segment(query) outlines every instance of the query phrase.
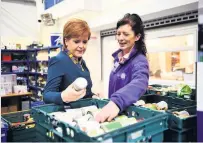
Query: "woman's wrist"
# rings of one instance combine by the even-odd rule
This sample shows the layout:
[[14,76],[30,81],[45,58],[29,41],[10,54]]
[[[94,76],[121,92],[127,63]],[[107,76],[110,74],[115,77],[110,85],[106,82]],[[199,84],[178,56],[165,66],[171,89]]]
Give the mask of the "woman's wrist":
[[61,98],[63,102],[68,102],[66,101],[65,100],[65,91],[62,91],[61,94]]

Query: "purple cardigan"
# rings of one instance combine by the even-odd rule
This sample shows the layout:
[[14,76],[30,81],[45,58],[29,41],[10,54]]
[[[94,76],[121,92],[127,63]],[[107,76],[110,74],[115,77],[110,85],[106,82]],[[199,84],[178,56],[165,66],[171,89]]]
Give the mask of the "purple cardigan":
[[110,75],[109,88],[109,96],[110,100],[114,102],[120,109],[121,113],[126,108],[134,103],[145,93],[148,86],[149,74],[149,68],[147,58],[142,54],[137,54],[137,51],[135,47],[134,47],[131,52],[128,59],[127,58],[123,64],[119,64],[118,53],[122,50],[119,50],[112,54],[114,58],[114,67]]

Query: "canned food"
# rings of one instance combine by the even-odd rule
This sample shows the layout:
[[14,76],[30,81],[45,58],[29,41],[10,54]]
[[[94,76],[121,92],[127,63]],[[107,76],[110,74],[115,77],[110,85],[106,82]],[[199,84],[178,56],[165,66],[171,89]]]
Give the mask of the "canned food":
[[102,124],[101,127],[105,132],[108,132],[116,130],[120,128],[122,128],[122,124],[121,123],[117,121],[112,121],[114,122],[110,122],[107,124]]
[[162,101],[158,103],[157,102],[156,106],[158,110],[167,110],[168,108],[168,104],[164,101]]
[[90,114],[86,114],[88,115],[82,116],[83,117],[73,119],[73,121],[74,121],[78,124],[87,122],[88,121],[93,121],[94,119],[94,117]]
[[128,117],[126,115],[122,115],[117,117],[113,120],[117,121],[128,120]]
[[86,122],[82,122],[78,123],[79,128],[83,131],[87,133],[88,132],[92,131],[93,130],[99,130],[101,126],[97,121],[90,121]]
[[99,128],[100,129],[94,129],[87,132],[87,135],[91,137],[95,137],[101,135],[105,133],[103,129]]
[[121,120],[119,121],[123,127],[126,126],[131,125],[137,123],[137,122],[136,118],[132,117],[130,118],[128,118],[124,120]]
[[85,115],[89,112],[94,112],[98,110],[97,106],[93,105],[91,106],[89,106],[81,108],[81,109]]
[[31,117],[30,114],[24,114],[23,117],[24,117],[24,121],[28,121],[30,118]]

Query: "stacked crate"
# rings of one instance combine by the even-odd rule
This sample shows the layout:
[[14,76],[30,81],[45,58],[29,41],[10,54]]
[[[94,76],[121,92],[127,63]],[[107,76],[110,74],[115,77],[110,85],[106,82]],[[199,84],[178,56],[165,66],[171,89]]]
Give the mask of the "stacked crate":
[[88,136],[85,132],[81,131],[78,127],[74,127],[67,123],[59,120],[54,117],[56,116],[52,116],[48,113],[59,112],[57,111],[63,112],[67,109],[73,109],[78,108],[95,105],[97,108],[101,108],[106,105],[109,101],[105,101],[93,99],[83,99],[78,101],[70,103],[65,106],[51,104],[34,107],[32,109],[33,116],[36,123],[37,137],[39,139],[46,142],[49,141],[62,142],[60,141],[71,142],[101,142],[105,141],[116,142],[138,142],[142,141],[151,142],[149,141],[158,142],[163,142],[163,133],[167,128],[168,115],[167,114],[147,109],[141,109],[134,106],[129,107],[127,110],[121,113],[129,117],[134,117],[139,120],[144,118],[144,120],[131,125],[125,126],[115,130],[93,137]]
[[[165,112],[169,115],[168,122],[168,130],[164,132],[164,141],[167,142],[195,142],[197,138],[197,133],[196,131],[197,127],[197,123],[196,118],[197,120],[196,109],[196,102],[192,100],[167,96],[153,95],[143,95],[140,100],[144,100],[146,104],[147,103],[157,103],[161,101],[165,101],[168,105],[168,110]],[[173,112],[178,111],[182,111],[185,110],[190,114],[190,117],[184,118],[182,119],[174,115]],[[139,107],[142,108],[144,107]]]

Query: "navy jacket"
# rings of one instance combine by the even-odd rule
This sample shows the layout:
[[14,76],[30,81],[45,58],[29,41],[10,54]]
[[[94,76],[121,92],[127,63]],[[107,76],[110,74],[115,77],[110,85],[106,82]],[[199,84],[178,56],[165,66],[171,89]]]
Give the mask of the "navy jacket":
[[69,57],[65,51],[61,51],[57,56],[51,58],[49,62],[48,68],[48,72],[47,83],[44,89],[43,96],[44,102],[47,103],[63,104],[63,102],[61,98],[61,92],[67,88],[76,78],[80,77],[84,77],[88,82],[87,91],[85,96],[83,97],[86,98],[91,98],[93,94],[91,90],[92,86],[92,82],[91,80],[90,73],[86,65],[84,60],[83,59],[81,64],[82,64],[84,71],[77,65],[73,62],[71,58]]
[[145,93],[148,86],[149,74],[149,68],[147,58],[142,54],[138,54],[137,51],[136,47],[134,47],[131,52],[128,59],[127,58],[123,64],[119,64],[118,53],[122,51],[120,50],[116,51],[113,55],[115,64],[114,63],[114,68],[111,73],[110,75],[109,88],[109,96],[110,100],[114,102],[120,109],[120,111],[122,111],[132,104],[134,103]]

